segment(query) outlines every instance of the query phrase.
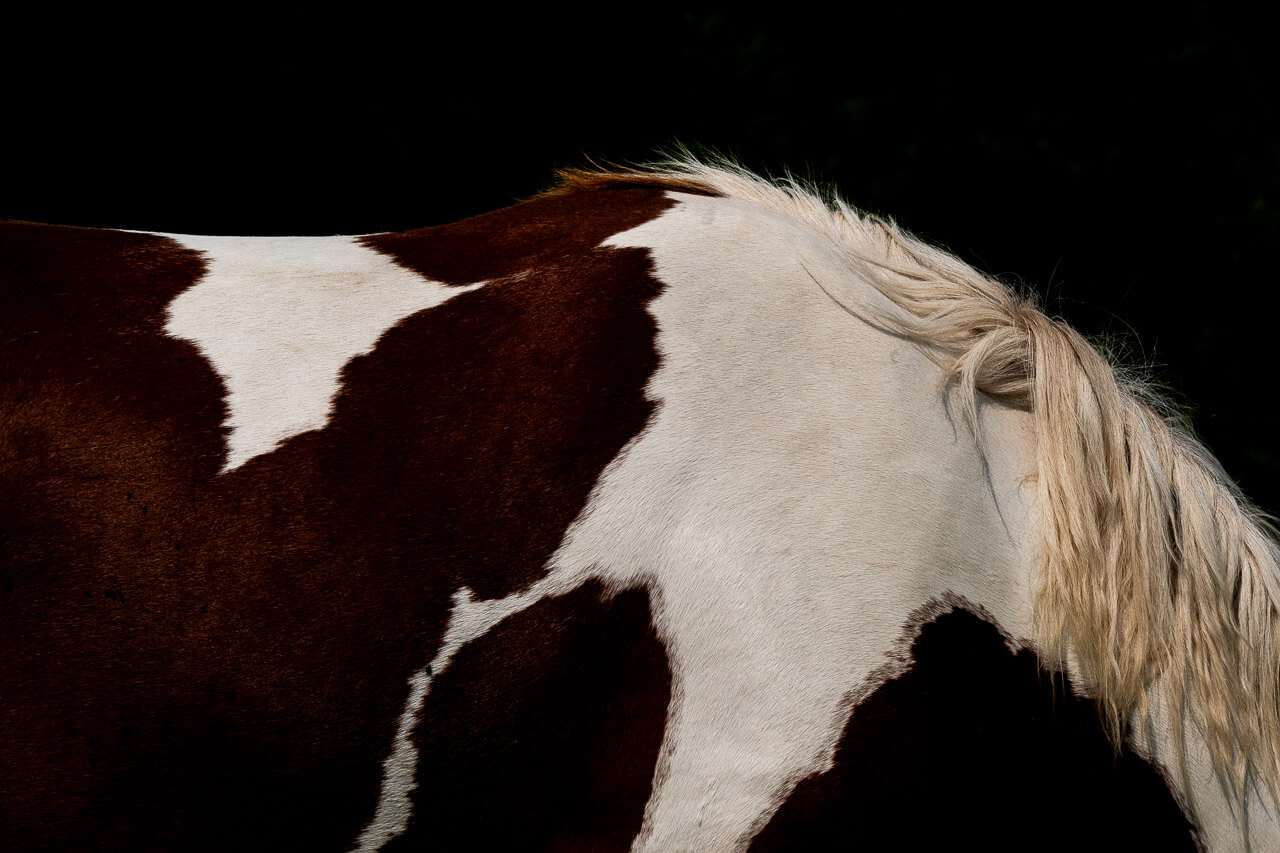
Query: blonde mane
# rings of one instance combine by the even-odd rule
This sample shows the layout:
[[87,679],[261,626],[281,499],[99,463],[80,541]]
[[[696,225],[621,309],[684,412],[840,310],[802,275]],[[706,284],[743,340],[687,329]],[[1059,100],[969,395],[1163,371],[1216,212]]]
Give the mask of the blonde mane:
[[[1103,355],[1067,324],[1044,314],[1033,301],[904,232],[892,222],[860,214],[838,198],[820,194],[790,178],[771,183],[728,163],[709,165],[685,158],[651,169],[563,173],[560,191],[638,182],[747,200],[802,223],[835,242],[872,286],[904,311],[874,316],[876,325],[915,341],[943,368],[971,425],[975,423],[979,393],[1032,411],[1037,430],[1036,522],[1041,573],[1033,642],[1049,663],[1062,669],[1069,656],[1100,708],[1115,744],[1146,711],[1154,690],[1167,705],[1182,781],[1187,782],[1183,719],[1198,727],[1231,798],[1238,801],[1254,783],[1280,802],[1280,552],[1269,521],[1249,503],[1211,455],[1185,428],[1165,415],[1158,400],[1141,382],[1117,372]],[[864,316],[868,309],[831,292],[833,298]]]

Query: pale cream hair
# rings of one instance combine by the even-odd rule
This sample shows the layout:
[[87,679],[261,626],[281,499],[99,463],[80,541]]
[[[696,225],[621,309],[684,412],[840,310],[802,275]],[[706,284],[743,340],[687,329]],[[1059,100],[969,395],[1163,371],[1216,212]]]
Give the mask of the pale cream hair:
[[[871,322],[917,343],[944,369],[962,412],[976,426],[979,393],[1033,412],[1038,434],[1036,500],[1040,578],[1033,643],[1051,666],[1063,668],[1069,656],[1118,744],[1133,721],[1147,713],[1150,690],[1164,691],[1185,788],[1184,718],[1199,728],[1231,798],[1237,801],[1255,783],[1280,802],[1280,625],[1278,619],[1280,553],[1268,519],[1247,501],[1209,452],[1172,417],[1143,382],[1119,372],[1071,326],[1040,311],[1034,301],[911,236],[890,221],[860,214],[840,199],[809,188],[792,179],[769,182],[727,162],[710,165],[685,157],[653,168],[563,173],[561,191],[625,183],[642,183],[751,201],[829,237],[861,276],[903,311],[878,313]],[[870,309],[818,282],[833,298],[861,317]]]

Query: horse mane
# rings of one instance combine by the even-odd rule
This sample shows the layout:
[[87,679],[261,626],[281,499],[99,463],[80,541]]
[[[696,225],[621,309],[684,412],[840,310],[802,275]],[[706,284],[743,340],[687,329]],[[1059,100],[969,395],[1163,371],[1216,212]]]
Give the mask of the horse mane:
[[[1148,698],[1158,695],[1165,703],[1185,790],[1188,796],[1184,719],[1199,728],[1230,799],[1239,802],[1252,781],[1280,802],[1280,554],[1272,524],[1242,493],[1207,450],[1142,381],[1117,369],[1065,321],[1047,316],[1034,301],[903,231],[893,221],[861,214],[833,194],[819,192],[790,177],[770,182],[729,163],[705,164],[687,156],[652,168],[562,172],[559,192],[639,183],[751,201],[831,239],[856,272],[902,311],[876,311],[875,325],[916,342],[942,369],[976,436],[978,394],[1032,411],[1038,436],[1035,517],[1040,577],[1032,641],[1051,666],[1064,670],[1069,658],[1097,704],[1117,749],[1129,727],[1149,712]],[[853,312],[852,297],[827,290],[834,300]],[[859,317],[875,309],[860,304]]]

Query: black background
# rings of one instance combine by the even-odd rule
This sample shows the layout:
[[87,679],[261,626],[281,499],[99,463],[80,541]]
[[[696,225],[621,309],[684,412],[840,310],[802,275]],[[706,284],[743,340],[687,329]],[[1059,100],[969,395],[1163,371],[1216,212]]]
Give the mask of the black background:
[[775,14],[635,7],[571,15],[544,8],[513,14],[496,7],[416,7],[412,14],[373,9],[182,7],[134,17],[53,7],[10,22],[0,40],[5,78],[0,216],[49,222],[193,233],[292,234],[365,233],[445,222],[504,205],[548,186],[556,167],[647,160],[676,142],[732,155],[751,168],[775,174],[785,169],[835,186],[857,207],[885,214],[983,269],[1037,292],[1048,309],[1112,345],[1129,364],[1147,365],[1249,494],[1273,512],[1280,510],[1280,454],[1276,454],[1274,251],[1280,244],[1280,153],[1275,42],[1260,20],[1205,5],[1163,6],[1157,17],[1121,16],[1103,6],[1059,5],[1009,11],[937,10],[882,4],[816,16],[784,3]]

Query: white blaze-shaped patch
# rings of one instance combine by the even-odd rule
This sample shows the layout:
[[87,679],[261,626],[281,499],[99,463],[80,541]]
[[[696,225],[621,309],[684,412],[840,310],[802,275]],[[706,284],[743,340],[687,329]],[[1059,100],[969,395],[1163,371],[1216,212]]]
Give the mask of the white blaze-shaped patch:
[[166,332],[195,344],[214,367],[226,387],[228,442],[224,473],[271,449],[292,436],[325,426],[339,385],[340,370],[354,357],[370,352],[381,335],[404,318],[480,286],[452,287],[428,280],[349,237],[234,238],[167,235],[179,243],[203,254],[208,269],[205,277],[170,303]]
[[[950,591],[986,607],[1014,638],[1028,634],[1030,541],[1024,480],[1032,454],[1028,417],[985,405],[982,414],[990,466],[985,473],[972,436],[945,411],[940,370],[918,350],[853,318],[824,294],[811,278],[886,307],[826,243],[798,226],[742,201],[676,194],[682,203],[657,219],[605,241],[604,246],[648,248],[664,290],[649,306],[658,330],[659,366],[645,390],[658,407],[648,426],[609,466],[551,561],[549,575],[518,595],[487,603],[457,598],[445,645],[429,671],[442,673],[455,651],[512,613],[596,577],[615,589],[646,586],[673,671],[673,699],[638,851],[721,851],[741,848],[801,777],[828,768],[847,715],[847,698],[890,658],[913,611]],[[383,807],[360,844],[367,851],[403,828],[409,797],[383,787]]]

